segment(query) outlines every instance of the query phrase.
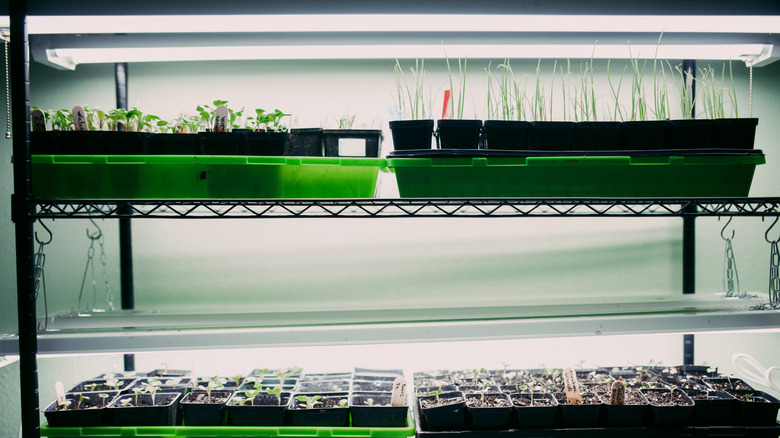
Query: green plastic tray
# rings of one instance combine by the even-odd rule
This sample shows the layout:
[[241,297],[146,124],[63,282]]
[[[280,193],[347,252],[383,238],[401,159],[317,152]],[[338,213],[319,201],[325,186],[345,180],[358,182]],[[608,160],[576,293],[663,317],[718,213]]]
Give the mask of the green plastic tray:
[[227,156],[120,156],[32,155],[33,194],[38,198],[74,198],[78,199],[125,198],[148,199],[171,198],[193,198],[197,199],[218,198],[369,198],[375,195],[378,173],[386,167],[386,160],[382,158],[304,157]]
[[726,155],[703,154],[686,156],[669,155],[621,156],[487,156],[478,157],[446,156],[388,158],[389,169],[395,173],[400,197],[665,197],[748,196],[756,165],[765,163],[764,154]]
[[387,427],[383,428],[353,427],[298,427],[288,426],[266,427],[204,426],[197,427],[191,426],[144,426],[130,427],[126,426],[106,427],[48,427],[48,423],[44,423],[40,430],[41,436],[54,437],[142,437],[146,438],[185,437],[205,438],[210,437],[277,437],[302,438],[321,437],[344,438],[403,438],[415,436],[416,428],[414,418],[410,409],[406,427]]

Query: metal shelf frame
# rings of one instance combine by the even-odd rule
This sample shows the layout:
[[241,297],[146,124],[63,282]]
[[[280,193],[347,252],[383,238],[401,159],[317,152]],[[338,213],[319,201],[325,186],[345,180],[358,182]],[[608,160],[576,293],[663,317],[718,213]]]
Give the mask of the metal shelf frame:
[[347,217],[351,218],[402,217],[543,217],[547,216],[580,217],[609,217],[632,216],[671,217],[733,216],[780,216],[780,197],[766,198],[635,198],[568,198],[546,199],[531,198],[435,199],[342,199],[320,200],[267,199],[223,200],[32,200],[36,207],[35,218],[175,218],[179,219],[198,218],[326,218]]

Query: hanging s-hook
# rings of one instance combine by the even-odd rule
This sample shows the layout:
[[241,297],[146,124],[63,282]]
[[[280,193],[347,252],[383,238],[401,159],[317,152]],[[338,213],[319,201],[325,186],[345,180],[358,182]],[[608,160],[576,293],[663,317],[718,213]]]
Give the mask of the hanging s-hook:
[[102,231],[98,225],[96,224],[92,218],[89,218],[89,221],[94,225],[97,230],[95,233],[90,234],[90,232],[88,228],[86,229],[86,233],[89,239],[93,240],[97,240],[100,239],[102,235]]
[[777,239],[773,241],[769,239],[769,233],[771,230],[777,223],[780,218],[780,216],[776,216],[773,222],[766,231],[765,234],[765,238],[766,242],[771,244],[776,243],[780,241],[780,237]]
[[48,238],[46,241],[42,241],[39,239],[37,231],[34,234],[35,239],[37,243],[41,246],[49,244],[53,239],[53,235],[51,231],[45,224],[41,219],[40,224],[48,234]]
[[[728,237],[725,237],[724,233],[726,229],[731,222],[733,218],[733,216],[729,216],[729,217],[726,223],[721,230],[720,234],[722,239],[727,241],[733,239],[735,235],[735,231],[736,230],[732,229],[731,237],[727,238]],[[720,220],[720,217],[717,219]]]

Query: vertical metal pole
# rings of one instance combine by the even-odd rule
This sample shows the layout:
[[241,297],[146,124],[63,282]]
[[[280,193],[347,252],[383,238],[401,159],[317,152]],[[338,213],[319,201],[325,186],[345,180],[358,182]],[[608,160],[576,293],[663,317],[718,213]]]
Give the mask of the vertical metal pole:
[[27,23],[27,0],[15,0],[9,3],[10,21],[10,67],[12,92],[14,193],[12,197],[12,218],[15,224],[15,238],[17,281],[17,309],[19,333],[19,355],[22,434],[23,438],[40,438],[39,400],[37,366],[37,342],[36,311],[34,291],[34,248],[33,235],[34,207],[32,203],[31,182],[30,138],[29,71]]
[[[134,304],[133,264],[132,255],[132,231],[130,218],[120,216],[119,221],[120,276],[120,283],[121,307],[123,310],[134,309]],[[116,102],[117,108],[128,109],[128,67],[127,63],[115,63],[115,80]],[[135,371],[135,363],[133,354],[124,354],[124,371]],[[127,209],[120,209],[119,213],[127,213]],[[119,129],[124,130],[123,125]]]
[[[689,215],[684,215],[683,220],[683,294],[694,294],[696,286],[695,275],[695,254],[696,250],[695,221],[695,216]],[[686,88],[686,94],[691,101],[691,118],[695,118],[695,101],[694,97],[696,92],[695,75],[696,64],[694,60],[683,60],[683,78],[684,82],[682,86]],[[694,334],[685,334],[683,341],[683,365],[694,365]],[[696,206],[691,206],[686,211],[693,213],[696,211]]]

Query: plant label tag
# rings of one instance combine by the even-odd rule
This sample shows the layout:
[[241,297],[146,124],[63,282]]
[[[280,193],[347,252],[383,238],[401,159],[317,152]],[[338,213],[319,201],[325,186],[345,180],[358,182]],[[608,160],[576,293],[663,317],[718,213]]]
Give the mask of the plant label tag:
[[391,406],[406,406],[406,402],[407,396],[406,392],[407,390],[407,384],[406,380],[402,377],[398,377],[394,380],[393,385],[391,401]]
[[74,106],[71,112],[72,114],[74,126],[74,130],[79,131],[87,131],[89,130],[87,122],[85,110],[82,106],[78,105]]
[[219,105],[215,111],[214,132],[227,132],[228,123],[229,117],[229,113],[228,108],[224,105]]
[[60,406],[64,405],[66,402],[66,398],[64,389],[63,384],[60,380],[55,383],[55,391],[56,395],[57,405]]
[[31,114],[32,132],[39,132],[46,131],[46,124],[45,115],[42,110],[38,109],[34,109]]
[[566,395],[567,399],[567,403],[571,405],[578,405],[582,403],[582,401],[579,384],[575,370],[571,368],[567,368],[563,370],[563,375],[562,375],[564,382]]
[[621,405],[625,404],[625,394],[626,390],[624,382],[618,380],[614,382],[611,386],[610,403],[612,405]]

